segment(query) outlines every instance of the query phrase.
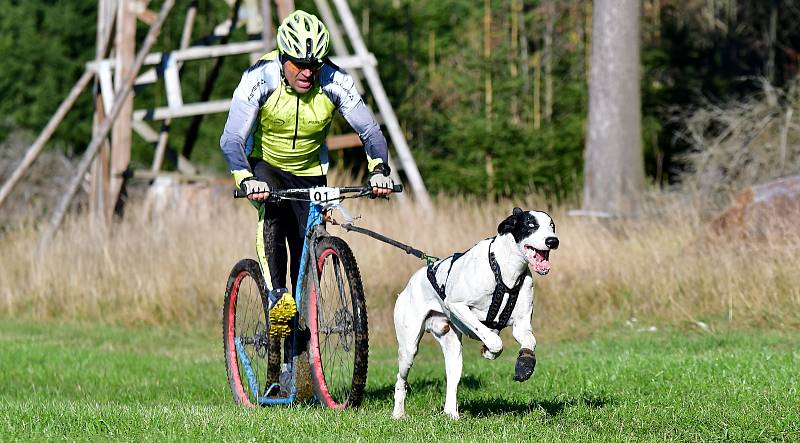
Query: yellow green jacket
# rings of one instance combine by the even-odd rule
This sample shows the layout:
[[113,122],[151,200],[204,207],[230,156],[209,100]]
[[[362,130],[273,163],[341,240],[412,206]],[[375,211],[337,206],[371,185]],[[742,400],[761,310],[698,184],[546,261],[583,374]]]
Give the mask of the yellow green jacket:
[[332,121],[333,113],[337,109],[359,135],[367,156],[370,170],[379,163],[388,163],[387,143],[377,123],[356,89],[352,77],[340,68],[327,61],[315,77],[315,84],[307,93],[300,94],[293,90],[284,79],[277,51],[265,55],[255,64],[245,71],[239,84],[234,92],[230,110],[220,142],[221,149],[237,184],[244,178],[252,175],[247,157],[261,159],[274,166],[299,176],[317,176],[326,174],[328,166],[328,152],[325,140]]

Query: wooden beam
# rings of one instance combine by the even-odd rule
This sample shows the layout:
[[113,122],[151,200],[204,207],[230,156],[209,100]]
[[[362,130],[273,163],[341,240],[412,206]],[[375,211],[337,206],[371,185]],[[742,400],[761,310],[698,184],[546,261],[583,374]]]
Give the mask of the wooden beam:
[[289,14],[295,10],[295,5],[294,0],[275,0],[277,7],[278,18],[281,23]]
[[266,53],[271,51],[275,46],[275,39],[273,30],[271,0],[260,0],[261,11],[262,15],[262,34],[263,52]]
[[[90,183],[89,210],[93,217],[93,221],[99,222],[105,225],[108,220],[105,218],[108,202],[110,145],[106,138],[101,146],[100,150],[94,161],[91,174]],[[99,61],[107,57],[112,47],[112,36],[114,32],[118,4],[117,0],[99,0],[98,7],[95,60]],[[111,70],[107,64],[100,64],[101,68],[95,78],[94,95],[94,106],[92,130],[94,134],[101,125],[113,103],[114,91]]]
[[138,19],[147,24],[150,25],[154,22],[157,15],[153,10],[145,9],[141,11],[137,11],[136,15]]
[[[315,4],[323,21],[327,25],[335,55],[345,56],[349,53],[338,24],[327,0],[315,0]],[[364,94],[365,90],[358,72],[354,71],[350,73],[360,94]]]
[[100,93],[105,110],[110,110],[113,105],[115,93],[113,85],[113,78],[110,64],[101,62],[99,65],[98,74]]
[[179,108],[162,107],[145,110],[138,110],[134,112],[133,121],[163,120],[169,118],[191,117],[191,116],[225,112],[230,109],[231,100],[219,100],[200,103],[186,104]]
[[153,45],[169,12],[174,5],[174,0],[165,0],[157,19],[146,35],[142,47],[136,57],[129,73],[122,85],[114,104],[107,118],[95,134],[86,149],[74,177],[60,197],[58,205],[54,211],[49,224],[45,229],[37,249],[37,254],[41,255],[46,249],[62,222],[67,210],[84,179],[86,173],[105,138],[111,130],[112,124],[122,110],[124,100],[130,95],[136,75],[142,66],[146,55]]
[[179,72],[179,67],[173,57],[168,56],[164,63],[165,67],[164,72],[165,87],[167,95],[167,100],[169,108],[173,109],[183,107],[183,102]]
[[[131,154],[132,131],[131,122],[133,111],[133,95],[128,94],[122,104],[118,117],[114,121],[111,137],[111,162],[109,192],[109,206],[107,210],[109,219],[116,205],[124,180],[122,174],[129,166]],[[136,15],[133,9],[136,2],[132,0],[121,0],[118,8],[116,45],[117,63],[117,68],[115,72],[115,85],[117,90],[124,86],[124,81],[130,74],[135,55],[136,35]]]
[[132,123],[132,128],[142,139],[148,143],[156,143],[159,138],[159,133],[143,121],[138,121],[134,120]]
[[[176,62],[180,62],[252,53],[263,49],[263,43],[257,40],[247,42],[229,43],[225,45],[203,46],[192,47],[184,50],[173,51],[169,54]],[[370,66],[377,66],[377,61],[372,53],[368,53],[358,56],[334,56],[330,59],[339,66],[345,69],[352,69],[361,68],[365,65]],[[157,52],[148,55],[145,61],[145,65],[160,65],[165,57],[164,53]],[[87,68],[93,71],[97,70],[99,65],[107,62],[110,68],[116,69],[116,61],[112,59],[105,59],[86,63]],[[135,81],[136,86],[157,81],[155,73],[151,75],[145,73]]]
[[0,205],[1,207],[15,185],[24,175],[41,152],[45,145],[74,103],[94,76],[93,72],[86,70],[70,91],[68,95],[48,122],[45,127],[37,138],[27,151],[21,163],[0,190]]
[[150,26],[154,23],[157,17],[156,13],[148,8],[151,0],[133,0],[130,6],[132,12],[135,13],[137,18],[143,22]]
[[[92,217],[92,221],[101,223],[105,227],[109,221],[106,217],[108,213],[106,209],[109,205],[108,190],[110,171],[110,145],[107,137],[105,137],[98,152],[93,161],[90,176],[89,209]],[[97,130],[100,126],[105,118],[105,109],[101,99],[98,95],[95,102],[96,112],[93,130]]]
[[327,137],[326,144],[329,150],[337,150],[356,147],[363,146],[358,134],[352,133],[353,134],[348,134],[332,136]]
[[[181,50],[170,52],[171,56],[178,62],[182,62],[196,60],[226,56],[244,54],[259,50],[263,47],[263,42],[256,40],[253,41],[230,43],[224,45],[196,46]],[[159,52],[155,52],[147,55],[144,61],[144,65],[149,66],[160,65],[164,57],[164,53]],[[87,62],[87,67],[92,70],[96,69],[96,61]],[[99,61],[110,61],[112,68],[116,68],[116,60],[111,59]]]

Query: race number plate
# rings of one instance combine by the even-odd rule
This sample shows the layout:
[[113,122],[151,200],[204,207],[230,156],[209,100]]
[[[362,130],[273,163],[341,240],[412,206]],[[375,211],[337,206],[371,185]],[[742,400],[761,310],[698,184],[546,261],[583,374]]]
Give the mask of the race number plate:
[[338,188],[321,187],[317,187],[310,190],[310,198],[312,203],[319,204],[338,204],[339,202],[340,193]]

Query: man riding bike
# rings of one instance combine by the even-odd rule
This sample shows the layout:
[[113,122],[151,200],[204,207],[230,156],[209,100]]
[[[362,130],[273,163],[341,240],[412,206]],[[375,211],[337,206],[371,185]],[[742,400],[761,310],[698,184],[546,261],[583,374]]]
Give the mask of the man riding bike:
[[256,246],[261,267],[269,273],[266,280],[270,294],[270,330],[282,335],[296,311],[293,298],[286,289],[287,241],[291,255],[290,272],[292,282],[296,282],[303,245],[309,203],[297,201],[274,203],[267,201],[271,189],[302,188],[325,186],[328,163],[328,150],[324,142],[332,121],[333,113],[337,109],[359,135],[367,155],[369,174],[368,182],[374,196],[384,197],[390,195],[394,184],[389,174],[387,142],[377,123],[356,89],[352,77],[328,59],[329,31],[318,18],[299,9],[284,19],[277,31],[277,49],[265,55],[245,72],[234,93],[227,121],[220,142],[221,148],[238,188],[245,192],[258,211],[259,217]]

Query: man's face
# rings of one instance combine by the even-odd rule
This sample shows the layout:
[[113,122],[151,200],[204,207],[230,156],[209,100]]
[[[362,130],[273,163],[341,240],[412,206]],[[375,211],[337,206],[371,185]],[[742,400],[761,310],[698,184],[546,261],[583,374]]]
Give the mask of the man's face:
[[297,92],[302,94],[310,90],[314,83],[314,77],[319,71],[322,65],[304,65],[289,60],[283,63],[283,70],[285,78],[291,87]]

